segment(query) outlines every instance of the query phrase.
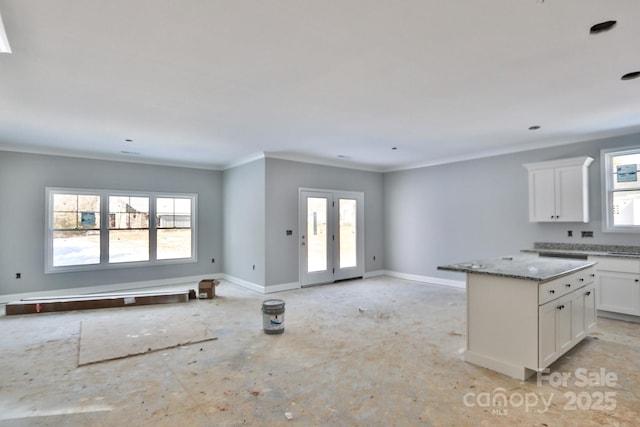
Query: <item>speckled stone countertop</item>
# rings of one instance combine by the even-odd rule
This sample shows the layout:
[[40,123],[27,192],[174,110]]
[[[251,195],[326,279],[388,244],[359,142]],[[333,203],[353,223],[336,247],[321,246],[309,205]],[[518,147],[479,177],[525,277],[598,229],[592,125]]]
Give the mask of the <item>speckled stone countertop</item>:
[[594,265],[597,263],[591,261],[556,258],[543,258],[533,255],[519,255],[517,256],[507,256],[473,261],[447,265],[438,266],[439,270],[489,275],[535,281],[543,283]]
[[569,257],[590,256],[617,257],[622,258],[636,258],[640,259],[640,246],[605,245],[599,244],[582,244],[562,243],[534,242],[534,249],[526,249],[521,251],[524,253],[534,253],[542,255],[556,256],[560,257],[564,255]]

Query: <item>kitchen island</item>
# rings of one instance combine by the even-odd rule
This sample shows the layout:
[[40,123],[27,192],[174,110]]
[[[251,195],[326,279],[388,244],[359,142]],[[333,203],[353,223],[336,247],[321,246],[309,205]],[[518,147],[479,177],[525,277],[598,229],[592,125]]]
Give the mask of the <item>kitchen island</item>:
[[439,270],[467,273],[467,347],[464,354],[465,361],[523,380],[538,371],[542,371],[582,340],[596,327],[595,270],[593,261],[565,259],[541,258],[531,255],[517,255],[439,266]]

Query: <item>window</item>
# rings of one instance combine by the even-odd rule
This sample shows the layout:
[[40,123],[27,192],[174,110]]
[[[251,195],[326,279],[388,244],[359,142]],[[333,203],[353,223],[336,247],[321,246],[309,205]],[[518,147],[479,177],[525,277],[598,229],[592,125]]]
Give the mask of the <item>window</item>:
[[622,150],[602,150],[601,155],[603,174],[603,181],[605,185],[603,195],[603,230],[611,232],[640,232],[640,182],[638,178],[638,170],[640,166],[640,147],[635,147]]
[[47,249],[45,269],[47,273],[120,267],[196,261],[196,240],[195,219],[197,195],[192,194],[128,193],[101,190],[90,190],[47,188],[47,212],[48,222],[46,242]]
[[188,257],[191,252],[191,200],[187,198],[171,198],[164,197],[156,199],[157,259],[167,259]]
[[74,265],[92,265],[100,263],[100,195],[94,194],[84,194],[76,192],[69,194],[63,192],[52,194],[51,207],[51,227],[53,266],[58,267]]

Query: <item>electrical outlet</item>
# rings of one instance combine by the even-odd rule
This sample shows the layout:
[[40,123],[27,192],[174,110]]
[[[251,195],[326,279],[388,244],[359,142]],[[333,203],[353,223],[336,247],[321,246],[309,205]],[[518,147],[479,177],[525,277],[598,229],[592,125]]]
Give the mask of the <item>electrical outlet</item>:
[[582,231],[581,233],[581,237],[584,238],[593,238],[593,231]]
[[21,279],[21,273],[16,273],[16,279]]
[[211,261],[213,263],[215,263],[215,258],[212,258]]
[[567,232],[567,236],[569,237],[573,237],[573,233],[572,230],[568,230]]
[[376,259],[376,256],[373,256],[373,261],[377,260]]
[[253,265],[252,269],[255,270],[255,265]]

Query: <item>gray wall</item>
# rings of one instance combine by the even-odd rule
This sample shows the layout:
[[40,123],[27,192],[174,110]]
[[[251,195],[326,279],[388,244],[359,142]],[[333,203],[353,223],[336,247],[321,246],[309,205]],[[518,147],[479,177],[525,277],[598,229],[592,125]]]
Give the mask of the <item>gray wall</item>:
[[[385,207],[384,211],[385,265],[387,270],[410,274],[461,280],[462,275],[437,270],[438,265],[508,254],[517,254],[521,249],[532,248],[535,241],[571,243],[586,243],[638,245],[639,235],[602,233],[600,149],[640,145],[640,135],[632,135],[519,153],[384,174]],[[528,178],[524,163],[582,156],[595,158],[589,169],[591,222],[587,223],[529,223],[528,218]],[[580,238],[580,231],[594,231],[594,238]],[[573,230],[574,238],[567,237],[567,230]]]
[[[220,263],[212,264],[210,259],[222,256],[222,172],[216,171],[157,166],[118,162],[8,152],[0,151],[0,199],[2,203],[0,210],[0,295],[142,281],[199,275],[206,275],[220,271]],[[45,264],[45,190],[46,186],[141,191],[158,191],[198,193],[198,262],[194,263],[152,267],[139,267],[83,272],[44,274]],[[22,275],[21,280],[14,277],[19,271]]]
[[[4,204],[0,210],[0,295],[223,273],[263,286],[298,282],[298,189],[307,188],[365,192],[365,272],[384,270],[431,277],[461,279],[460,274],[438,271],[437,265],[519,252],[539,241],[638,245],[638,235],[602,233],[600,149],[640,145],[640,134],[469,161],[383,174],[269,158],[261,159],[223,172],[8,152],[0,152],[0,199]],[[187,192],[199,194],[198,263],[129,268],[85,272],[44,274],[45,190],[47,186],[149,191]],[[527,173],[524,163],[585,155],[595,158],[590,168],[590,223],[529,223],[528,216]],[[594,239],[579,238],[582,230],[594,231]],[[567,238],[567,230],[573,230],[576,237]],[[16,272],[22,273],[22,279],[15,279]],[[293,230],[293,236],[286,236],[286,230]]]
[[[365,210],[365,272],[384,269],[383,212],[383,175],[379,173],[318,165],[271,158],[266,158],[266,235],[267,259],[266,286],[280,284],[298,282],[298,188],[315,188],[319,189],[364,192]],[[286,230],[293,230],[293,236],[286,236]]]
[[223,176],[223,189],[224,199],[223,203],[224,221],[224,251],[223,270],[226,274],[246,281],[264,286],[265,282],[265,159],[260,159],[250,163],[226,170]]

